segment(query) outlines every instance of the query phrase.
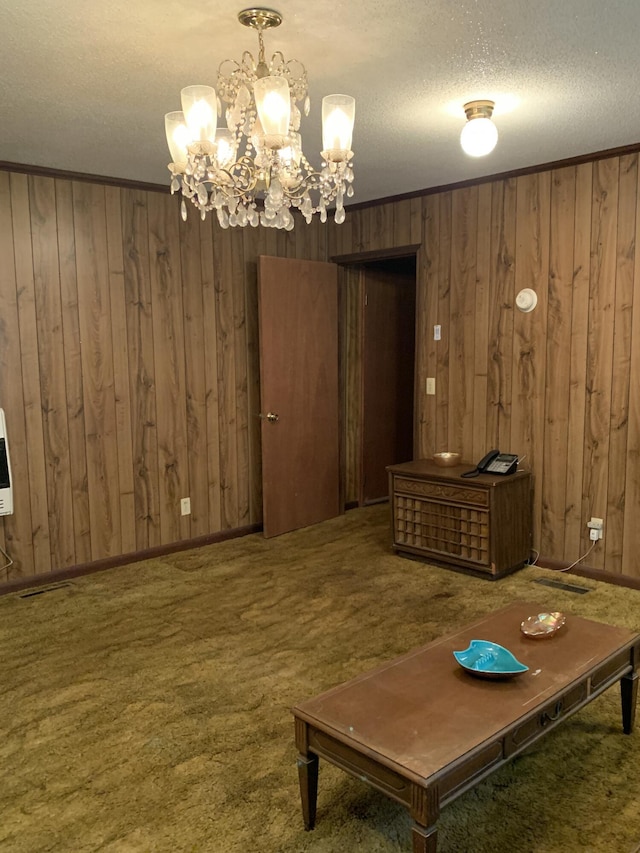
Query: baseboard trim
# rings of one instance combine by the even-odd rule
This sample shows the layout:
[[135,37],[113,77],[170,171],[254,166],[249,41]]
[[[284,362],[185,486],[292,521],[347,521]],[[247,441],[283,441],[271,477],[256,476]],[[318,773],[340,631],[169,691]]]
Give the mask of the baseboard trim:
[[570,563],[540,556],[536,562],[537,566],[581,577],[605,582],[613,585],[640,590],[640,578],[637,578],[597,569],[587,566],[575,566],[569,569]]
[[60,582],[89,574],[170,554],[241,537],[262,531],[263,527],[261,522],[237,528],[204,535],[190,539],[153,547],[136,552],[96,560],[66,568],[57,569],[41,574],[16,578],[0,585],[0,596],[27,589]]
[[[102,559],[81,564],[71,567],[53,570],[47,573],[17,578],[0,584],[0,596],[24,590],[67,580],[105,570],[207,545],[230,540],[263,531],[262,522],[241,527],[150,548],[135,552]],[[640,590],[640,578],[631,577],[586,566],[574,566],[565,573],[622,587]],[[542,556],[539,556],[536,563],[538,567],[558,571],[568,570],[569,563]],[[358,508],[358,502],[346,502],[345,510]]]

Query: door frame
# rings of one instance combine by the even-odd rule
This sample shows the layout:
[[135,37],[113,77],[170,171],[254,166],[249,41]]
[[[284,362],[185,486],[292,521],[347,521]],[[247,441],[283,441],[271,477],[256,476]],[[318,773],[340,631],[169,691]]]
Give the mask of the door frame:
[[[330,256],[329,260],[338,265],[339,309],[339,317],[340,413],[340,459],[341,481],[341,503],[345,509],[363,506],[362,459],[363,386],[364,376],[361,369],[359,380],[358,401],[357,448],[354,462],[357,496],[352,488],[349,493],[347,486],[347,472],[348,453],[346,435],[347,394],[346,357],[346,319],[345,276],[353,274],[353,270],[377,262],[415,256],[416,268],[416,297],[414,339],[414,395],[413,418],[413,455],[415,459],[419,445],[418,436],[418,407],[416,403],[419,390],[419,379],[417,367],[417,354],[420,350],[422,341],[421,328],[419,323],[421,294],[417,285],[422,251],[422,244],[409,244],[385,249]],[[362,327],[358,332],[359,364],[362,369],[363,341]],[[359,269],[358,273],[360,277],[358,291],[361,299],[364,287],[364,269]]]

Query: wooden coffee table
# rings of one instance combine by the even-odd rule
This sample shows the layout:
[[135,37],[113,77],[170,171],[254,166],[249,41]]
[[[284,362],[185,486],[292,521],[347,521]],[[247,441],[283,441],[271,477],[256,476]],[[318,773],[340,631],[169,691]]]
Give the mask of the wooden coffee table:
[[[633,729],[638,683],[636,668],[640,654],[640,636],[632,631],[568,615],[566,625],[551,638],[529,639],[520,632],[521,621],[541,611],[540,605],[518,602],[450,635],[410,652],[293,708],[304,828],[314,829],[320,756],[406,806],[413,819],[413,853],[435,853],[437,846],[437,820],[441,808],[501,766],[618,681],[621,686],[623,732],[629,734]],[[465,649],[473,638],[501,643],[530,668],[528,672],[508,680],[489,680],[471,675],[456,664],[452,651]]]

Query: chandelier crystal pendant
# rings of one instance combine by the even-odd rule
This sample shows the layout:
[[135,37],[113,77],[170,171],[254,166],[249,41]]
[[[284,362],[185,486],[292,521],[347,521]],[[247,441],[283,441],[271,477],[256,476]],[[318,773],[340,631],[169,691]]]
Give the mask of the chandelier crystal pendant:
[[[322,167],[315,171],[303,153],[300,127],[302,112],[308,117],[310,109],[306,70],[298,60],[286,60],[279,50],[267,61],[265,57],[263,31],[280,25],[283,16],[271,9],[251,8],[238,13],[239,22],[255,29],[258,35],[258,58],[245,50],[240,61],[224,60],[218,68],[217,90],[209,86],[188,86],[181,91],[182,110],[165,115],[165,129],[172,160],[168,167],[171,173],[171,193],[182,193],[181,213],[183,220],[187,218],[186,199],[196,206],[203,220],[209,211],[215,210],[221,227],[259,225],[290,230],[295,226],[291,208],[297,208],[309,224],[316,213],[325,223],[328,207],[335,205],[335,222],[339,224],[345,221],[344,199],[353,196],[352,139],[355,109],[355,99],[346,95],[329,95],[322,100]],[[224,104],[224,125],[218,128],[218,120],[223,117]]]

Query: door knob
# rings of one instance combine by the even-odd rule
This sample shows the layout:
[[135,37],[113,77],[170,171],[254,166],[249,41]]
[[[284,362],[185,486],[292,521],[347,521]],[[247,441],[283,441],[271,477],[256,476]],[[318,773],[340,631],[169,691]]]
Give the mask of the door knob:
[[278,414],[270,412],[269,411],[266,415],[262,413],[258,414],[260,418],[265,419],[272,423],[276,423],[279,419]]

